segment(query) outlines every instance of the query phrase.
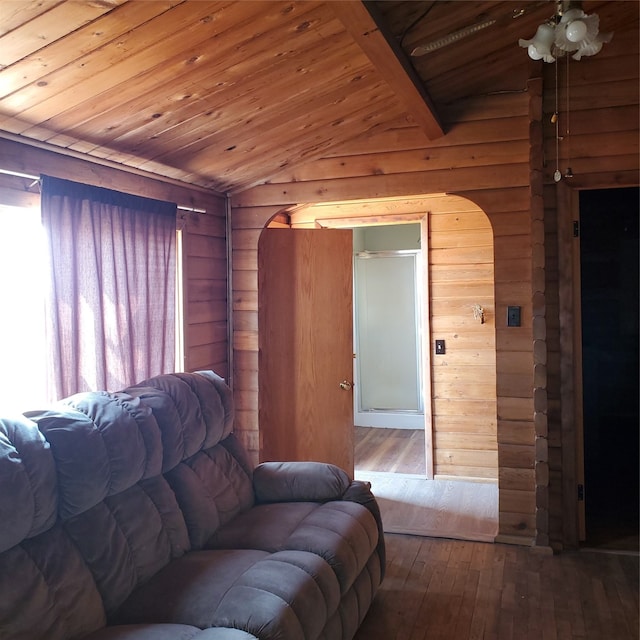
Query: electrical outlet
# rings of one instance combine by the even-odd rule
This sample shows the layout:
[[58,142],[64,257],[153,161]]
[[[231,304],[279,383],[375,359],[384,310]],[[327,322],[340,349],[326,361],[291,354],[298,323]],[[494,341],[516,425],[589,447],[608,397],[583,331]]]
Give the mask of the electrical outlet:
[[439,340],[435,340],[435,353],[439,355],[445,354],[446,351],[445,346],[445,341],[441,339],[437,339]]

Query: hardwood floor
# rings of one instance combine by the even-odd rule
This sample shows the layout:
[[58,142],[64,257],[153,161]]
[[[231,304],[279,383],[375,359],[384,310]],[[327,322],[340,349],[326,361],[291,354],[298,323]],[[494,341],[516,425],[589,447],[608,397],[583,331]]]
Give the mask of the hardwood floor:
[[362,427],[356,426],[355,431],[355,468],[370,471],[425,475],[426,471],[425,454],[425,438],[423,430]]
[[387,534],[387,575],[365,620],[353,640],[638,640],[638,556],[588,552],[569,552],[553,555],[534,548],[495,544]]

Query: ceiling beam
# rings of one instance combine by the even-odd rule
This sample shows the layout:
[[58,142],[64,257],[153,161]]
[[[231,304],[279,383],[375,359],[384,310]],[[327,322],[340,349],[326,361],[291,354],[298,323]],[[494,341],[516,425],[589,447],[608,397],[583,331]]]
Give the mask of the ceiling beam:
[[444,135],[444,131],[434,105],[427,91],[407,57],[387,27],[374,2],[365,2],[350,0],[327,2],[331,8],[379,73],[406,107],[407,111],[424,131],[431,141]]

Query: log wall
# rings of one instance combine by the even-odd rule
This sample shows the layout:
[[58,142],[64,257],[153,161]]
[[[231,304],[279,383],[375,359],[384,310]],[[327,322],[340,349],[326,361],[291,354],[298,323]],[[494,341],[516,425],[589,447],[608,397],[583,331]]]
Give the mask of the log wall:
[[[225,218],[226,198],[211,191],[175,182],[163,181],[74,157],[0,138],[0,169],[35,175],[45,174],[147,197],[174,202],[181,206],[205,210],[206,214],[178,212],[183,234],[184,312],[185,370],[213,369],[225,378],[229,376],[227,324],[227,279]],[[33,180],[0,174],[0,200],[4,203],[24,206],[39,204],[39,196]]]

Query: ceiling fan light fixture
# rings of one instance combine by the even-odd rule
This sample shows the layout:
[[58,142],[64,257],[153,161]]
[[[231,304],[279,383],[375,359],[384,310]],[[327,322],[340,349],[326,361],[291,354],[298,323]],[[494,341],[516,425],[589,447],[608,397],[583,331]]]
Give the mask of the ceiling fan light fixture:
[[602,44],[611,40],[613,33],[599,33],[599,18],[597,14],[586,15],[578,2],[558,2],[557,14],[548,21],[539,26],[535,35],[531,40],[519,39],[519,46],[527,48],[529,56],[535,60],[541,59],[549,63],[554,62],[556,58],[569,53],[574,53],[573,58],[578,61],[584,56],[591,56],[597,54],[602,48]]
[[552,54],[551,49],[553,45],[555,36],[555,25],[549,21],[539,26],[533,38],[529,40],[519,39],[519,46],[527,48],[530,59],[537,60],[543,59],[546,62],[552,62],[556,59]]

